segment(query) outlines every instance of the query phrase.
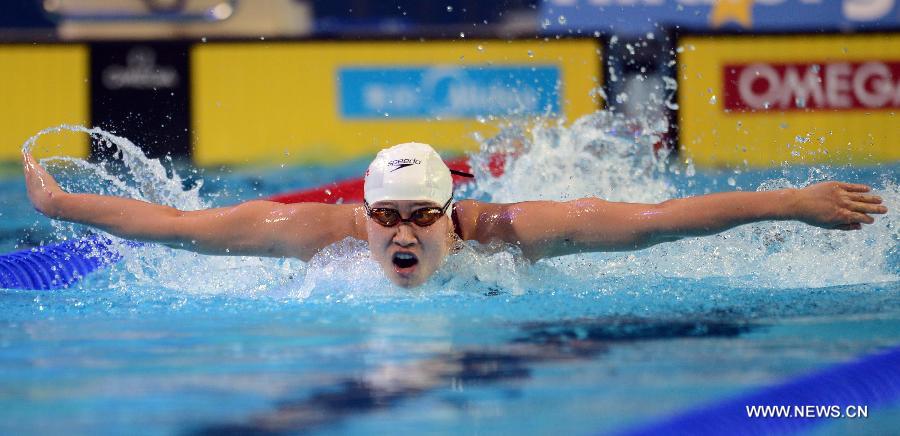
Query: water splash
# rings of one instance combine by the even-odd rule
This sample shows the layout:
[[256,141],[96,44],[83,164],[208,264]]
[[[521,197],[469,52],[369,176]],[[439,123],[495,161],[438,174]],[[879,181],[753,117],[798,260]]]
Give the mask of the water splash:
[[[569,127],[561,120],[507,126],[500,134],[484,143],[480,152],[470,158],[476,173],[477,186],[470,194],[476,198],[497,202],[510,202],[530,200],[566,200],[587,197],[598,197],[613,201],[630,201],[657,202],[673,196],[676,190],[664,179],[665,159],[652,153],[653,145],[659,141],[666,124],[650,125],[621,117],[611,112],[601,111],[578,119]],[[489,171],[488,161],[498,152],[509,157],[503,175],[495,176]]]
[[[247,295],[289,293],[285,289],[295,278],[304,274],[305,265],[301,261],[243,257],[206,256],[156,245],[135,247],[111,235],[107,235],[123,255],[123,259],[116,267],[104,272],[104,280],[90,280],[89,286],[105,285],[118,291],[158,293],[161,289],[192,293],[234,293]],[[210,206],[200,196],[201,183],[185,189],[185,181],[175,170],[168,170],[158,159],[148,159],[139,148],[129,140],[97,128],[87,128],[80,126],[62,125],[40,131],[24,143],[23,151],[31,151],[40,137],[65,131],[87,134],[101,146],[113,150],[115,159],[93,163],[73,157],[53,157],[41,160],[42,164],[62,175],[59,181],[62,188],[68,191],[120,196],[169,206],[185,211],[204,209]],[[91,231],[83,226],[56,221],[54,225],[58,237],[63,239],[80,237]]]
[[[877,223],[857,232],[828,231],[796,222],[767,222],[742,226],[714,236],[687,239],[633,252],[578,254],[528,264],[514,247],[501,245],[481,246],[471,243],[452,256],[424,287],[423,294],[516,295],[532,292],[561,292],[586,298],[632,292],[648,292],[648,287],[676,288],[695,281],[700,300],[711,297],[706,293],[710,285],[747,289],[785,290],[896,282],[900,277],[897,252],[900,238],[895,214],[877,217]],[[457,198],[473,197],[483,201],[508,202],[539,199],[562,200],[593,196],[616,201],[655,203],[688,194],[676,183],[697,176],[692,164],[672,166],[665,156],[652,152],[664,126],[628,120],[610,112],[600,112],[581,118],[568,127],[561,122],[508,125],[499,135],[484,142],[479,153],[471,156],[477,183],[458,193]],[[330,295],[343,289],[364,289],[367,281],[352,279],[378,274],[377,265],[364,265],[365,247],[363,243],[343,256],[333,253],[313,270],[343,271],[347,276],[337,280],[322,275],[305,283],[305,295],[325,283]],[[805,179],[772,178],[755,186],[745,185],[736,188],[766,190],[800,187],[841,175],[826,167],[811,168]],[[900,206],[900,191],[896,183],[886,178],[876,190],[893,212]],[[683,301],[687,296],[662,293],[638,301],[643,305],[673,308],[661,302]],[[492,175],[489,160],[498,153],[508,157],[502,175]],[[645,290],[634,291],[635,278]],[[732,293],[731,298],[741,300],[739,293]]]
[[128,139],[114,135],[99,128],[89,128],[72,125],[62,125],[40,131],[24,143],[22,149],[26,152],[31,152],[39,138],[45,135],[67,131],[87,134],[101,146],[115,151],[115,160],[96,163],[91,163],[82,159],[67,157],[53,157],[40,160],[43,165],[67,167],[67,176],[74,176],[61,180],[64,188],[75,191],[124,196],[154,203],[168,205],[183,210],[198,210],[209,206],[200,199],[199,193],[202,183],[190,189],[184,190],[184,180],[174,170],[170,174],[158,159],[148,159],[139,148]]
[[[700,279],[724,279],[732,285],[772,288],[821,287],[897,281],[900,277],[897,256],[900,233],[896,213],[900,205],[900,190],[895,180],[885,177],[875,191],[892,213],[876,217],[876,223],[856,232],[832,231],[809,226],[798,222],[766,222],[742,226],[714,236],[681,240],[630,253],[597,253],[576,255],[541,261],[537,265],[552,266],[550,276],[545,271],[541,273],[544,282],[582,281],[588,278],[602,280],[613,277],[654,275],[664,277]],[[510,128],[484,144],[480,153],[473,157],[478,185],[470,192],[484,201],[509,202],[531,199],[564,200],[592,196],[614,201],[654,203],[687,194],[675,188],[677,179],[693,178],[696,172],[689,163],[682,173],[680,166],[666,166],[665,156],[653,155],[653,144],[660,139],[661,127],[626,119],[609,112],[599,112],[579,119],[569,127],[562,124]],[[828,167],[810,169],[807,179],[792,182],[785,178],[764,180],[758,187],[740,185],[736,189],[765,190],[802,187],[819,181],[838,178],[841,174]],[[510,159],[503,174],[495,177],[488,170],[487,159],[496,152],[505,153]],[[539,283],[528,283],[527,288],[541,287]]]
[[[654,291],[654,286],[668,288],[672,280],[696,281],[702,289],[712,284],[749,289],[793,289],[893,282],[900,280],[900,236],[895,212],[858,232],[828,231],[793,222],[772,222],[743,226],[715,236],[682,240],[635,252],[582,254],[528,263],[513,246],[464,244],[422,288],[410,291],[392,287],[369,256],[366,242],[348,239],[325,249],[306,264],[296,260],[204,256],[158,246],[123,248],[126,260],[101,281],[116,290],[145,289],[150,295],[162,288],[187,293],[234,293],[242,295],[283,297],[325,303],[369,304],[380,299],[437,298],[442,295],[514,296],[529,293],[565,293],[576,298],[602,298],[609,303],[635,292],[656,294],[659,309],[673,295]],[[695,176],[690,167],[671,166],[666,157],[652,152],[665,125],[629,120],[609,112],[598,112],[575,121],[571,126],[555,121],[508,125],[499,135],[483,142],[481,151],[471,157],[478,182],[458,194],[487,201],[506,202],[536,199],[563,200],[593,196],[609,200],[653,203],[687,194],[678,182]],[[69,158],[54,158],[45,162],[67,165],[67,173],[78,174],[63,185],[66,189],[132,197],[188,210],[208,207],[195,188],[185,189],[183,179],[157,161],[147,159],[132,142],[96,128],[62,126],[41,132],[24,145],[29,149],[39,135],[64,130],[83,132],[117,150],[121,166],[114,171],[109,162],[96,164]],[[813,168],[806,180],[782,178],[737,188],[765,190],[799,186],[836,176],[829,168]],[[900,188],[892,177],[886,176],[876,190],[893,212],[900,206]],[[488,160],[499,152],[508,157],[504,174],[491,175]],[[79,227],[67,225],[58,230],[63,237],[79,233]],[[648,305],[650,300],[637,300],[635,308]],[[635,282],[643,284],[643,291],[634,291]],[[689,297],[681,292],[675,302]]]

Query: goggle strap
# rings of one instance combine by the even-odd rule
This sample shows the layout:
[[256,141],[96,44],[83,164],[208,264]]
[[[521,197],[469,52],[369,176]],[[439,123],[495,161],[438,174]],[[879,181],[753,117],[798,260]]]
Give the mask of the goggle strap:
[[455,175],[468,178],[474,178],[474,175],[470,173],[458,170],[452,169],[449,170],[452,175]]

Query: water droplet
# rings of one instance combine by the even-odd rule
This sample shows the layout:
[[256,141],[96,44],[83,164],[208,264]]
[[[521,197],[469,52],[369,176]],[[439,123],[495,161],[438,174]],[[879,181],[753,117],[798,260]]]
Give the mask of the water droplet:
[[729,177],[727,180],[727,184],[732,187],[736,186],[736,181],[734,177]]
[[452,8],[454,7],[449,5],[446,7],[446,11],[448,12],[452,12],[454,9]]
[[805,98],[799,96],[795,98],[795,104],[797,108],[805,108],[806,106],[806,102]]
[[564,25],[566,24],[567,20],[565,16],[564,15],[560,15],[558,18],[558,20],[559,24]]
[[712,95],[709,100],[709,102],[711,105],[715,105],[717,101],[717,99],[716,95]]
[[534,52],[532,50],[528,50],[527,53],[529,57],[534,57]]
[[207,37],[202,37],[201,40],[201,42],[206,43],[207,41]]
[[477,49],[479,52],[483,52],[484,50],[484,49],[483,45],[479,44],[477,47]]
[[459,35],[460,38],[465,38],[465,34],[464,32],[460,32]]
[[685,175],[688,177],[694,177],[696,174],[696,169],[692,162],[688,161],[687,166],[685,170]]

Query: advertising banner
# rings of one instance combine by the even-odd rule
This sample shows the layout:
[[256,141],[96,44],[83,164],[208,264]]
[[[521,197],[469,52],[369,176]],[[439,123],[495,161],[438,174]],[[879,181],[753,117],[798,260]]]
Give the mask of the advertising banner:
[[[83,45],[45,44],[1,44],[0,49],[0,95],[2,99],[0,106],[0,161],[21,161],[21,144],[41,130],[63,124],[87,125],[89,120],[88,58],[89,50]],[[88,153],[88,141],[85,134],[61,134],[52,136],[52,154],[85,157]]]
[[809,31],[861,29],[887,29],[900,27],[900,3],[896,0],[543,0],[541,4],[541,28],[548,33],[567,33],[571,30],[585,32],[600,31],[606,33],[637,35],[658,31],[665,27],[680,27],[694,30],[739,29],[762,31]]
[[341,116],[350,119],[362,119],[386,115],[397,118],[472,118],[489,114],[504,116],[523,115],[540,115],[545,112],[558,113],[560,109],[556,89],[560,79],[559,68],[555,66],[544,66],[538,67],[522,65],[513,67],[471,66],[451,67],[379,68],[341,68],[338,73],[341,99]]
[[703,165],[728,166],[734,165],[771,166],[786,162],[816,163],[821,162],[850,162],[861,164],[900,160],[900,120],[897,113],[900,108],[900,34],[887,34],[763,36],[688,36],[678,40],[679,142],[684,155]]
[[447,152],[460,152],[478,147],[473,134],[491,135],[497,133],[497,119],[540,116],[564,116],[571,120],[596,110],[602,104],[590,92],[601,85],[600,42],[594,39],[512,40],[321,42],[220,42],[194,45],[191,56],[192,92],[192,116],[195,135],[194,160],[201,165],[233,164],[294,161],[327,163],[368,156],[387,145],[410,141],[428,142]]
[[[91,117],[93,125],[125,137],[139,146],[150,158],[158,158],[168,154],[174,156],[185,156],[190,154],[189,80],[188,67],[189,42],[164,42],[142,41],[138,42],[99,42],[91,45]],[[115,150],[99,147],[90,152],[97,158],[102,153],[110,153]]]

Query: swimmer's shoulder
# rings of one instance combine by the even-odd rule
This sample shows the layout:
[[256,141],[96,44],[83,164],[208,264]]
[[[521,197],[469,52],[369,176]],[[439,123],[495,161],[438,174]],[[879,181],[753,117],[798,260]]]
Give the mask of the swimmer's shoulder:
[[367,239],[365,225],[365,212],[362,204],[331,204],[310,202],[284,205],[293,211],[291,215],[298,219],[293,220],[297,227],[315,227],[325,239],[339,241],[349,236],[363,240]]
[[494,203],[481,202],[475,200],[467,199],[458,201],[453,205],[453,219],[457,234],[464,240],[476,240],[483,242],[490,239],[490,223],[488,218],[499,209],[502,205]]

